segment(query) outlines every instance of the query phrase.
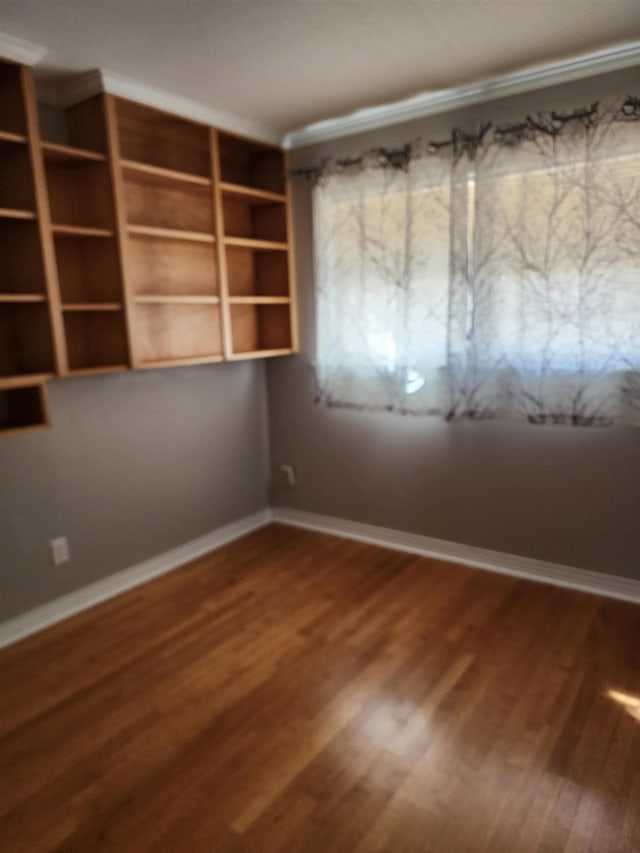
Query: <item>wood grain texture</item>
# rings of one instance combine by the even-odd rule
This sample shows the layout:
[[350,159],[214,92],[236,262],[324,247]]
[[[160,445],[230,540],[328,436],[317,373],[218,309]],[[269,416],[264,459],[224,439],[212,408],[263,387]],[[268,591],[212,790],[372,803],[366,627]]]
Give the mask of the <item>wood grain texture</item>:
[[[67,367],[62,317],[60,311],[60,294],[54,247],[51,231],[51,209],[47,191],[46,174],[40,146],[40,133],[33,73],[28,67],[21,66],[20,71],[29,154],[31,162],[39,244],[38,265],[44,275],[43,288],[47,295],[48,330],[43,333],[39,327],[33,331],[49,365],[58,373],[64,373]],[[29,276],[33,271],[33,262],[29,262],[27,269]]]
[[210,177],[209,140],[209,129],[203,125],[150,107],[120,98],[114,99],[116,109],[121,155],[123,159],[157,166],[162,169],[186,173],[202,177]]
[[640,722],[634,701],[640,697],[640,608],[632,605],[274,524],[186,566],[2,651],[0,657],[3,685],[0,712],[0,845],[3,851],[194,851],[284,853],[418,853],[522,853],[566,851],[624,853],[640,850]]

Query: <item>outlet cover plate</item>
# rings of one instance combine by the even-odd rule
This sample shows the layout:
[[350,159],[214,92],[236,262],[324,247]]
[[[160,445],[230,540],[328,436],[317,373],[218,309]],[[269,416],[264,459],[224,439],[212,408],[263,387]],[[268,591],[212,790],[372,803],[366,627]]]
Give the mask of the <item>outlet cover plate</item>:
[[49,540],[49,547],[51,563],[56,566],[70,561],[70,555],[68,541],[66,537],[60,537]]

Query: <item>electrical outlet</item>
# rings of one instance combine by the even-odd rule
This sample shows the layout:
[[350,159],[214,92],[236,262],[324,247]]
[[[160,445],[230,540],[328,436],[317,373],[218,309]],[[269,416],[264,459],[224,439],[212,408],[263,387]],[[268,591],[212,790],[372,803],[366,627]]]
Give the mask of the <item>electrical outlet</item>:
[[293,488],[296,484],[296,475],[295,466],[288,464],[283,464],[279,466],[279,470],[282,481],[288,486]]
[[49,546],[50,558],[52,565],[60,565],[70,561],[70,555],[68,541],[66,537],[60,537],[49,540]]

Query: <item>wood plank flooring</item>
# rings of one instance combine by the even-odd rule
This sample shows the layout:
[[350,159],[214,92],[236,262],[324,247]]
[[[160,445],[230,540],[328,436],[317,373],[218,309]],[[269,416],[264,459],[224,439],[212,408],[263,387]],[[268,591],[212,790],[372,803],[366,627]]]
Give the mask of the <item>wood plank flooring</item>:
[[189,565],[0,652],[0,851],[151,851],[295,853],[534,853],[627,853],[640,850],[640,607],[497,575],[274,524]]

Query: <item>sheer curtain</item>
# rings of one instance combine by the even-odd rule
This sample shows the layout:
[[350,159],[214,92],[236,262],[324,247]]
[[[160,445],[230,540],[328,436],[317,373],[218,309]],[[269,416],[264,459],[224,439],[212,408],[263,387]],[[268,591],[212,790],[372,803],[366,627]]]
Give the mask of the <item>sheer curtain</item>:
[[640,367],[640,124],[621,120],[619,108],[612,105],[566,123],[548,116],[538,117],[538,128],[529,126],[515,133],[497,134],[493,143],[478,149],[471,175],[474,203],[471,210],[473,234],[469,258],[471,304],[469,370],[474,396],[469,412],[516,415],[535,423],[557,422],[587,425],[634,418],[626,388],[631,375]]
[[448,418],[520,417],[534,423],[604,424],[617,421],[640,422],[640,101],[630,99],[579,111],[570,118],[555,114],[541,115],[476,138],[475,144],[459,146],[454,132],[452,144],[432,155],[422,150],[393,167],[372,155],[349,167],[325,170],[313,192],[317,341],[317,379],[321,398],[330,404],[389,409],[402,412],[439,413]]
[[450,163],[447,155],[409,159],[402,168],[384,167],[369,162],[324,176],[313,191],[316,301],[317,379],[322,399],[331,404],[420,412],[440,411],[445,390],[448,336],[449,290]]

